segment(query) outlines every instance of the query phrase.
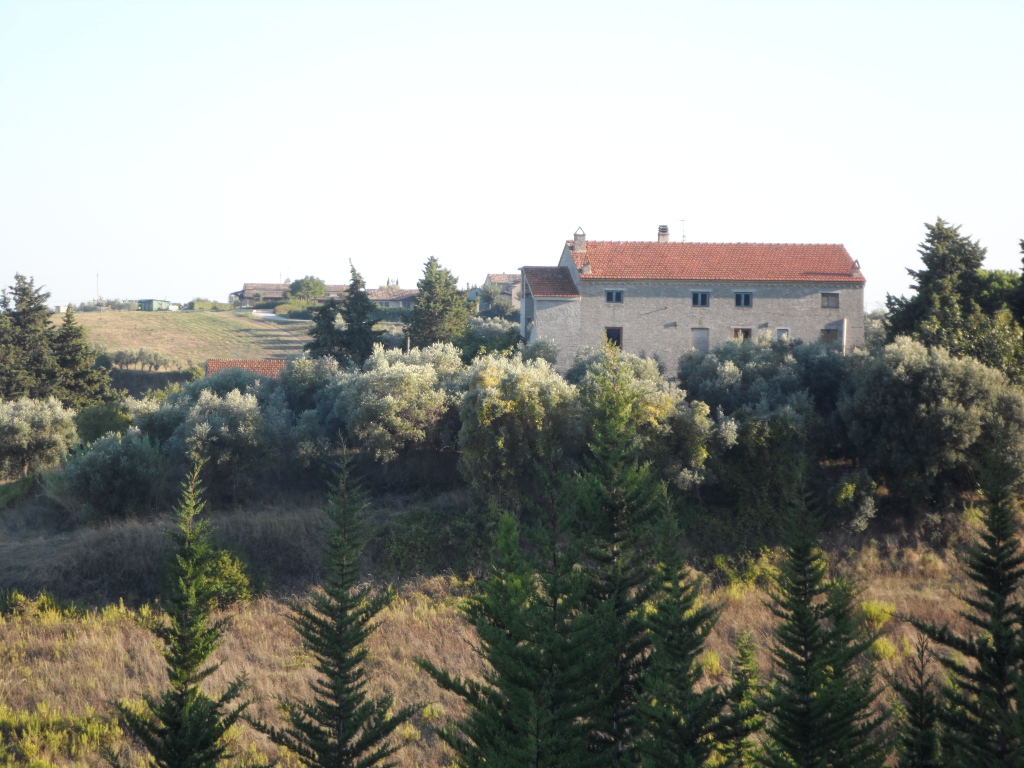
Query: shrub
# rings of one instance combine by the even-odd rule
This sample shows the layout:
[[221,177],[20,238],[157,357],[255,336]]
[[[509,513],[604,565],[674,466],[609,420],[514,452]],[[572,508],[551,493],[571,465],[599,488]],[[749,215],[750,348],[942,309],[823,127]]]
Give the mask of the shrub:
[[67,452],[77,438],[73,410],[64,408],[58,400],[52,397],[44,400],[22,398],[12,401],[0,401],[0,476],[12,477],[27,474],[58,462]]
[[131,425],[131,420],[121,403],[112,402],[91,406],[80,411],[75,417],[75,422],[79,438],[86,443],[90,443],[109,433],[123,434]]
[[124,517],[151,511],[166,491],[166,467],[158,447],[137,428],[132,427],[123,435],[111,433],[95,441],[86,451],[77,454],[70,459],[60,478],[62,493],[71,500],[104,517]]
[[553,366],[557,363],[557,358],[558,352],[555,344],[552,340],[542,338],[528,344],[521,342],[519,347],[522,358],[524,362],[540,359],[544,360]]

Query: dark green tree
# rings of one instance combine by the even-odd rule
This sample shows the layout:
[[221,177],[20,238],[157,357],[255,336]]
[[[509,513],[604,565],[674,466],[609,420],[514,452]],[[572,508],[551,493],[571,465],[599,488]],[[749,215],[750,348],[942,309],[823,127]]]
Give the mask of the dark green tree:
[[519,524],[507,513],[500,518],[496,555],[487,579],[467,607],[467,615],[477,628],[483,658],[489,663],[482,682],[456,677],[421,659],[420,664],[440,686],[465,700],[470,713],[457,725],[439,731],[439,735],[454,750],[458,766],[573,768],[602,765],[600,757],[589,750],[588,714],[592,705],[592,657],[588,652],[595,624],[579,611],[583,584],[572,566],[574,560],[559,553],[554,537],[546,539],[547,562],[541,562],[539,573],[521,552]]
[[0,294],[0,333],[0,359],[4,364],[0,369],[0,399],[14,399],[24,396],[36,399],[46,398],[54,393],[59,377],[58,368],[51,349],[52,329],[49,321],[50,311],[47,303],[51,294],[35,287],[33,279],[16,273],[14,285]]
[[413,346],[424,347],[440,342],[458,343],[466,333],[469,327],[470,307],[464,293],[458,289],[457,278],[448,270],[441,267],[436,257],[430,257],[425,266],[423,278],[417,283],[419,294],[412,310],[412,318],[405,330]]
[[850,582],[826,578],[827,565],[823,554],[815,548],[811,532],[812,522],[804,504],[791,512],[792,531],[773,596],[772,612],[778,617],[773,653],[778,671],[763,703],[769,717],[764,764],[770,768],[880,768],[887,758],[887,744],[881,731],[882,716],[873,712],[872,705],[878,693],[873,680],[873,669],[864,657],[875,637],[859,628],[854,617],[854,590]]
[[934,678],[929,669],[930,654],[928,640],[922,636],[918,643],[915,655],[910,658],[906,672],[901,676],[892,676],[887,680],[900,699],[901,708],[900,727],[898,738],[898,768],[937,768],[942,764],[940,760],[940,725],[938,719],[940,703]]
[[287,724],[280,729],[257,723],[257,727],[297,756],[303,765],[327,768],[369,768],[395,765],[389,759],[398,749],[391,740],[395,730],[420,709],[412,705],[393,712],[394,698],[391,694],[373,699],[366,694],[366,640],[377,627],[376,616],[393,600],[395,593],[391,588],[375,591],[367,586],[360,586],[365,538],[363,513],[367,503],[366,495],[350,476],[350,458],[343,454],[337,482],[330,496],[327,512],[334,525],[328,540],[329,577],[322,591],[307,604],[294,606],[293,624],[312,655],[317,676],[310,684],[312,699],[304,701],[285,700],[281,703]]
[[341,302],[340,312],[345,325],[341,333],[341,344],[347,357],[355,364],[360,366],[372,355],[374,346],[381,340],[383,332],[374,330],[374,317],[377,307],[368,296],[363,278],[350,263],[351,279],[348,289]]
[[[217,585],[212,577],[220,556],[210,543],[208,522],[197,519],[205,507],[199,478],[203,464],[199,461],[188,476],[175,518],[175,530],[170,534],[177,545],[170,569],[166,596],[167,621],[153,620],[147,625],[162,643],[171,688],[158,699],[144,696],[145,708],[140,712],[124,704],[116,705],[128,731],[143,745],[156,765],[162,768],[198,768],[218,765],[232,756],[225,738],[228,730],[241,719],[249,702],[233,704],[240,696],[245,684],[244,678],[235,679],[218,698],[211,698],[203,690],[202,684],[220,665],[208,663],[211,655],[221,644],[227,620],[211,621],[211,613],[218,604]],[[121,765],[116,755],[107,754],[113,765]]]
[[644,694],[639,703],[639,712],[645,723],[645,737],[640,746],[644,768],[699,768],[706,765],[713,754],[716,726],[725,704],[725,697],[715,685],[697,691],[704,673],[699,658],[706,640],[718,617],[718,611],[700,600],[699,584],[685,574],[675,543],[676,533],[670,524],[665,532],[666,558],[660,572],[660,589],[648,619],[652,650],[652,661],[645,677]]
[[727,710],[719,721],[717,733],[717,748],[723,759],[722,768],[754,768],[762,765],[763,752],[756,736],[764,727],[766,721],[759,702],[761,694],[760,669],[753,637],[746,632],[737,642],[737,654],[732,663],[732,682],[725,694]]
[[609,765],[620,765],[633,761],[643,730],[637,707],[644,685],[644,673],[650,661],[650,638],[643,608],[657,594],[660,581],[652,560],[653,524],[667,506],[667,488],[658,481],[650,464],[642,464],[636,459],[638,430],[644,404],[633,370],[620,359],[620,350],[610,345],[604,351],[610,358],[595,378],[593,437],[577,489],[577,519],[588,527],[586,553],[590,564],[587,589],[588,608],[599,625],[599,639],[592,651],[602,672],[596,681],[601,712],[597,715],[593,734],[594,748],[603,753]]
[[322,297],[326,294],[326,283],[319,278],[308,275],[300,279],[291,282],[288,289],[289,296],[311,303]]
[[313,325],[308,332],[311,340],[304,345],[303,349],[315,358],[331,357],[343,364],[348,362],[343,340],[343,330],[337,326],[337,320],[340,310],[338,303],[334,299],[330,299],[312,311]]
[[54,395],[67,406],[80,409],[99,402],[110,396],[110,377],[106,370],[96,365],[97,354],[86,342],[84,329],[76,323],[73,311],[69,306],[64,316],[63,323],[52,336],[52,352],[56,362],[59,377]]
[[1019,707],[1022,702],[1021,678],[1024,671],[1024,605],[1019,594],[1024,582],[1024,552],[1021,547],[1017,522],[1017,502],[1000,470],[985,472],[983,486],[988,502],[980,542],[975,544],[966,557],[965,568],[976,594],[961,598],[965,605],[961,614],[976,631],[970,636],[963,636],[944,626],[915,621],[913,625],[934,643],[952,652],[939,657],[954,684],[944,692],[949,704],[939,713],[944,725],[943,764],[951,766],[1024,766],[1024,718]]

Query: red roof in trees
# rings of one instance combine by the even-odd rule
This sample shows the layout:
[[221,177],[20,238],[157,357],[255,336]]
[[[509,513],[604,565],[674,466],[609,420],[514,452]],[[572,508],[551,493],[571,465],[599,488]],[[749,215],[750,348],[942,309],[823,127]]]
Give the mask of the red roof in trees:
[[523,273],[533,295],[539,297],[579,297],[579,293],[567,267],[523,267]]
[[207,376],[232,368],[239,368],[267,378],[279,378],[287,363],[283,360],[253,359],[208,359],[206,363],[206,372]]

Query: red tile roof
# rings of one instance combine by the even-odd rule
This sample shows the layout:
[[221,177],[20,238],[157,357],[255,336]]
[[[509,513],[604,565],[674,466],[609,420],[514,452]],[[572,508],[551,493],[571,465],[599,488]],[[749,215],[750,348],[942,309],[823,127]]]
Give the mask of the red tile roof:
[[367,290],[367,294],[370,299],[374,301],[391,300],[403,300],[416,297],[420,294],[418,289],[405,289],[390,287],[391,288],[373,289]]
[[567,267],[523,267],[523,274],[532,294],[539,297],[579,297],[579,293]]
[[485,284],[518,284],[521,278],[518,273],[493,273],[486,275]]
[[254,359],[208,359],[206,363],[206,373],[208,377],[220,371],[235,368],[239,368],[267,378],[279,378],[286,365],[286,361],[282,360]]
[[[583,279],[652,279],[677,280],[780,281],[865,282],[858,265],[851,257],[843,245],[827,244],[794,244],[594,241],[586,243],[586,251],[572,254]],[[590,265],[590,273],[583,273],[586,262]],[[566,243],[573,251],[573,240]]]

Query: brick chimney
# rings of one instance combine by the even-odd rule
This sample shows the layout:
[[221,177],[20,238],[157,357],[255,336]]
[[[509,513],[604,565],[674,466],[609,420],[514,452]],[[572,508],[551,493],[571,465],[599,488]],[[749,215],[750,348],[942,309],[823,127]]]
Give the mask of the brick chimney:
[[669,232],[668,225],[659,225],[658,230],[658,243],[664,243],[669,242]]
[[586,253],[586,235],[580,226],[574,234],[574,248],[573,246],[574,253]]

